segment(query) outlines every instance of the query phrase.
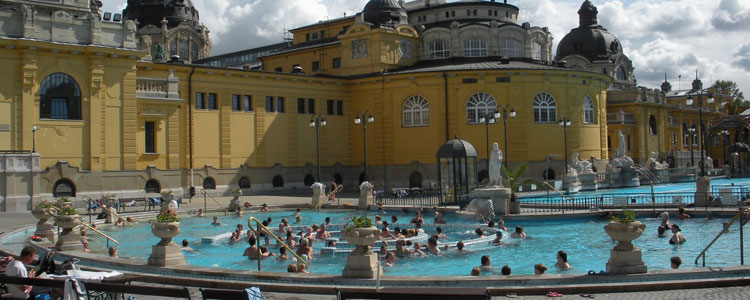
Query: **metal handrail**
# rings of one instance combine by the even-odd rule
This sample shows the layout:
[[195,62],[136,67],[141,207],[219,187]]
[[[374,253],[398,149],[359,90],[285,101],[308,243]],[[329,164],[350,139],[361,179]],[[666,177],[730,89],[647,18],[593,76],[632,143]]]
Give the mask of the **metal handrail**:
[[[303,263],[307,268],[307,263],[298,255],[297,255],[295,251],[291,249],[288,245],[275,235],[264,225],[257,218],[253,217],[248,217],[248,225],[251,230],[260,238],[260,228],[265,229],[266,233],[273,237],[278,242],[298,259],[298,261]],[[262,259],[260,251],[260,240],[258,240],[258,271],[261,271],[261,259]],[[254,220],[259,229],[253,229],[252,222]]]
[[116,213],[111,209],[104,206],[103,206],[101,208],[109,212],[120,220],[121,220],[126,223],[132,227],[134,226],[124,218],[118,214]]
[[575,199],[575,198],[568,196],[563,193],[547,182],[546,181],[542,181],[542,184],[547,186],[551,189],[556,192],[565,200],[565,198],[569,198],[569,200],[574,201]]
[[228,214],[230,213],[220,202],[210,195],[204,190],[202,190],[203,195],[208,197],[215,201],[219,207],[220,207],[224,210],[226,214]]
[[[76,223],[85,227],[102,236],[118,245],[119,245],[119,242],[118,242],[107,235],[96,229],[80,221],[80,219],[75,219]],[[52,206],[48,208],[54,209],[59,213],[61,213],[61,210],[56,207]]]
[[[702,258],[702,266],[705,267],[705,255],[707,251],[718,239],[722,235],[727,231],[736,220],[742,216],[742,214],[750,212],[750,209],[747,207],[743,207],[732,219],[727,226],[724,226],[721,232],[707,245],[695,259],[694,263],[697,264],[699,259]],[[741,225],[742,227],[748,222],[745,220]]]

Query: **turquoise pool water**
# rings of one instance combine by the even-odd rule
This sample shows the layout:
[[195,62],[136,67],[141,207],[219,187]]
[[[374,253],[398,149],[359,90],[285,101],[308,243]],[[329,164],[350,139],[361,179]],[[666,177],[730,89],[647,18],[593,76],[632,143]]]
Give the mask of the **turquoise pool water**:
[[[523,226],[529,237],[522,240],[505,237],[503,246],[479,245],[470,248],[468,253],[459,253],[454,250],[445,251],[439,256],[430,256],[418,258],[398,258],[395,267],[385,269],[385,275],[429,276],[468,275],[471,268],[479,264],[481,255],[490,255],[493,266],[499,268],[506,264],[511,267],[514,275],[533,274],[533,264],[542,263],[550,267],[549,273],[556,274],[566,273],[575,274],[585,273],[589,270],[603,270],[609,257],[609,250],[615,245],[603,230],[604,220],[588,218],[569,220],[534,220],[506,221],[506,227]],[[188,263],[195,266],[244,270],[257,270],[257,262],[241,256],[247,245],[246,241],[231,245],[225,239],[213,244],[202,244],[199,239],[232,231],[238,223],[247,229],[247,219],[220,215],[221,227],[210,226],[211,218],[184,218],[181,223],[182,231],[175,241],[188,240],[198,253],[186,253]],[[696,256],[719,231],[725,219],[706,220],[699,218],[688,220],[672,220],[674,224],[679,224],[688,241],[685,245],[676,246],[668,244],[668,238],[658,238],[656,232],[659,220],[652,218],[640,218],[647,225],[646,232],[633,243],[643,251],[643,258],[650,270],[668,269],[670,256],[680,256],[683,260],[683,268],[701,267],[692,263]],[[139,223],[133,228],[108,228],[102,227],[103,231],[122,243],[119,249],[120,256],[145,259],[149,256],[153,244],[159,240],[151,234],[149,224]],[[706,266],[727,266],[739,264],[739,231],[735,228],[720,239],[709,252]],[[324,257],[317,255],[310,263],[312,273],[341,274],[345,260],[343,256]],[[326,216],[331,217],[333,223],[340,223],[351,211],[303,211],[303,224],[322,223]],[[470,236],[476,222],[471,219],[447,213],[448,222],[471,225],[467,229],[445,230],[449,241],[458,235]],[[565,271],[553,269],[557,250],[567,251],[573,269]],[[285,272],[287,263],[272,257],[262,260],[263,271]],[[260,219],[272,217],[274,226],[283,218],[291,219],[292,211],[249,214]],[[406,215],[399,211],[385,212],[386,219],[395,214],[404,222],[408,222],[412,214]],[[96,239],[92,244],[93,250],[104,250],[103,239]],[[319,253],[323,242],[315,242],[315,254]],[[278,247],[272,242],[272,251],[278,253]],[[431,218],[424,221],[430,224]]]

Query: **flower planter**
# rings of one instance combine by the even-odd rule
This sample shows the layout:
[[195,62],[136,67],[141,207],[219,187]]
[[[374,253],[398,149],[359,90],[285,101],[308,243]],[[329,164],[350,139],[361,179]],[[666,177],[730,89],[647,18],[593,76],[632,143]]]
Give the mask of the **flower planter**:
[[162,239],[157,245],[159,246],[163,246],[176,245],[171,240],[180,233],[180,222],[154,222],[151,226],[151,230],[154,235]]
[[151,224],[151,229],[153,234],[161,239],[161,241],[152,247],[152,252],[148,260],[148,265],[159,266],[166,266],[185,265],[186,261],[181,251],[181,247],[173,242],[172,239],[180,233],[180,226],[179,222],[155,222]]
[[347,258],[347,264],[342,273],[343,277],[354,278],[374,278],[378,273],[382,274],[382,269],[377,268],[377,255],[370,250],[369,246],[379,240],[379,231],[375,226],[361,228],[354,228],[347,232],[342,230],[341,235],[346,241],[355,246],[355,250],[351,252]]
[[55,234],[52,228],[52,224],[47,220],[53,217],[49,212],[49,208],[37,206],[32,210],[32,214],[38,221],[34,235],[47,238],[49,241],[54,242],[55,240]]
[[611,274],[626,274],[647,273],[647,267],[642,259],[641,251],[632,244],[632,241],[641,236],[646,226],[640,222],[636,221],[628,223],[611,222],[604,226],[605,232],[614,240],[618,241],[618,245],[613,248],[610,252],[610,258],[606,265],[607,272]]
[[614,249],[618,251],[630,251],[636,249],[631,242],[640,237],[644,230],[646,225],[638,221],[634,222],[628,223],[611,222],[604,227],[605,231],[610,237],[612,239],[618,241],[618,245]]
[[80,216],[76,214],[74,215],[59,215],[54,217],[56,225],[63,229],[62,230],[54,247],[59,251],[83,251],[83,244],[81,243],[80,236],[74,234],[74,229],[79,223]]

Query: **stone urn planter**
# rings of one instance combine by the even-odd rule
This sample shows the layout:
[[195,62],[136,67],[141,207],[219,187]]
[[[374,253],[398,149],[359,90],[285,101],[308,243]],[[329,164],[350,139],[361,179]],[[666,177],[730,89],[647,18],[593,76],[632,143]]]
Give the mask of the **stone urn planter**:
[[103,204],[108,208],[104,210],[105,214],[105,223],[108,224],[114,223],[114,217],[112,213],[110,212],[116,212],[115,209],[114,205],[118,200],[116,196],[114,195],[102,195],[102,204]]
[[641,251],[632,244],[632,241],[640,237],[645,229],[646,225],[638,221],[624,223],[613,221],[604,226],[605,232],[614,240],[619,242],[610,252],[610,258],[606,265],[607,271],[611,274],[623,274],[646,273],[647,267],[641,257]]
[[180,233],[180,226],[179,222],[153,222],[151,226],[152,233],[157,237],[161,238],[161,241],[152,247],[152,252],[148,260],[148,265],[159,266],[166,266],[183,265],[187,263],[181,251],[181,247],[173,242],[172,239]]
[[79,225],[80,220],[80,216],[76,214],[72,215],[60,215],[54,216],[56,225],[63,229],[62,230],[55,245],[56,250],[61,251],[83,251],[83,245],[79,236],[74,233],[74,228]]
[[32,214],[38,221],[34,235],[46,238],[51,242],[55,242],[55,234],[52,228],[52,224],[47,220],[54,216],[49,212],[50,208],[41,206],[37,206],[32,210]]
[[354,251],[348,255],[346,265],[341,276],[351,278],[375,278],[378,273],[382,274],[382,269],[377,268],[377,255],[371,251],[369,246],[379,240],[379,231],[375,226],[360,228],[353,228],[349,231],[342,231],[341,234],[346,241],[355,246]]

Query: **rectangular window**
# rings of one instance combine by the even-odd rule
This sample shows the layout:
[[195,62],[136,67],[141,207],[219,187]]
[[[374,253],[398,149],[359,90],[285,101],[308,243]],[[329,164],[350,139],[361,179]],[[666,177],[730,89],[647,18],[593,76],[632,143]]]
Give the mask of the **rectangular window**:
[[273,103],[274,97],[270,96],[266,96],[266,112],[274,112],[274,101]]
[[339,100],[335,103],[337,104],[336,111],[337,109],[336,114],[340,116],[343,115],[343,101]]
[[488,15],[491,16],[492,16],[493,12],[492,10],[488,10]]
[[308,113],[311,114],[315,114],[315,99],[308,99]]
[[451,17],[455,17],[455,11],[451,11]]
[[315,61],[313,62],[312,63],[312,71],[319,71],[320,69],[320,63],[319,61]]
[[466,12],[466,16],[471,16],[471,10],[467,9]]
[[449,13],[447,10],[445,13],[445,17],[448,18],[450,17]]
[[232,111],[241,111],[240,95],[232,95]]
[[205,109],[204,96],[204,94],[202,93],[196,93],[195,98],[195,109]]
[[305,112],[305,99],[303,98],[298,98],[297,101],[297,113],[300,114],[304,114]]
[[282,113],[286,112],[285,111],[284,98],[282,97],[277,97],[276,100],[276,108],[277,112]]
[[208,109],[210,110],[214,110],[218,109],[217,100],[217,94],[213,93],[209,93],[208,96]]
[[306,41],[310,41],[310,33],[306,33],[305,37],[306,35]]
[[327,100],[327,114],[330,115],[334,115],[334,113],[335,105],[333,100]]
[[283,72],[282,69],[282,67],[277,67],[276,69],[275,67],[275,72]]
[[253,110],[252,105],[252,100],[251,96],[247,95],[244,95],[243,98],[243,110],[247,112],[251,111]]
[[478,14],[477,9],[474,9],[473,12],[473,16],[477,16]]
[[318,38],[318,32],[313,32],[312,34],[312,38],[313,40],[317,40]]
[[156,149],[155,146],[156,142],[155,137],[155,122],[151,121],[146,121],[145,124],[144,128],[145,134],[145,152],[148,153],[156,153]]
[[332,64],[334,69],[337,69],[341,67],[341,58],[333,58],[332,60]]

